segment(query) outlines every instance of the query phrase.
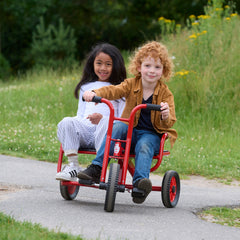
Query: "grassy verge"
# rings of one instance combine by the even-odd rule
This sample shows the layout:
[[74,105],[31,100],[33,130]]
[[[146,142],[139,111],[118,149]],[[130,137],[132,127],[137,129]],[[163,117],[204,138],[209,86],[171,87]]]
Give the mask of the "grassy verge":
[[223,207],[219,208],[215,207],[217,208],[212,208],[204,211],[198,214],[202,219],[210,222],[219,224],[227,226],[235,227],[240,228],[240,208],[229,208]]
[[38,239],[45,240],[82,240],[82,238],[77,236],[74,236],[69,234],[51,231],[50,231],[46,228],[41,227],[39,224],[32,224],[28,222],[20,222],[16,221],[11,217],[3,215],[5,214],[0,213],[0,224],[1,240],[8,240],[12,239],[25,240],[40,240]]

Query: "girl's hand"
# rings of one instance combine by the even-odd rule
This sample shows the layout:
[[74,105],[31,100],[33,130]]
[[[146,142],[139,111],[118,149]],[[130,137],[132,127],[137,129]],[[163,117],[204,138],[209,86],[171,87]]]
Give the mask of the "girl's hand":
[[97,94],[91,91],[85,91],[83,95],[83,99],[87,102],[88,102],[92,101],[93,97]]
[[167,102],[161,102],[160,107],[161,105],[161,119],[163,120],[167,120],[169,116],[169,106]]
[[103,115],[99,113],[94,113],[90,115],[88,115],[87,119],[89,119],[90,120],[92,124],[96,124],[97,125],[100,121],[102,119]]

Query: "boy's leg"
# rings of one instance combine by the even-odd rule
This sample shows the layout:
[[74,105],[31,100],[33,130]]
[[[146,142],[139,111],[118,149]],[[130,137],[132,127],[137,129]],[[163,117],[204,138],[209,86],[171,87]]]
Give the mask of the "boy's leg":
[[137,133],[133,136],[135,136],[135,140],[134,138],[133,141],[135,145],[135,170],[133,178],[133,183],[143,178],[149,178],[150,171],[153,155],[159,151],[160,142],[161,138],[159,135],[143,130],[137,130]]
[[133,197],[133,201],[136,203],[140,203],[144,202],[144,201],[149,193],[150,193],[152,189],[152,185],[150,179],[149,181],[149,176],[151,167],[152,159],[154,155],[154,154],[158,152],[161,138],[156,134],[143,130],[136,130],[135,132],[133,141],[135,145],[135,170],[133,178],[133,186],[139,189],[144,191],[143,195],[136,194],[135,195],[134,190],[132,195]]
[[[103,160],[104,155],[105,151],[106,137],[108,135],[105,135],[105,136],[102,143],[100,148],[97,153],[96,157],[92,162],[92,163],[88,168],[83,171],[79,172],[78,177],[79,178],[81,179],[92,180],[96,182],[99,182],[100,174],[101,176],[101,171]],[[114,123],[112,133],[112,138],[115,139],[125,139],[127,135],[128,125],[122,122],[119,121]],[[114,148],[115,142],[112,141],[110,147],[110,151],[109,155],[113,155]]]

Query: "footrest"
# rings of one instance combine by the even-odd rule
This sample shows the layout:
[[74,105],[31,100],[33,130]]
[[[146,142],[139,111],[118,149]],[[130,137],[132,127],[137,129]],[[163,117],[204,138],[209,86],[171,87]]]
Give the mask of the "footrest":
[[136,188],[135,186],[132,190],[132,197],[135,197],[140,198],[145,196],[145,194],[144,190]]
[[79,179],[78,183],[79,181],[79,184],[89,185],[93,185],[94,183],[94,181],[85,179]]

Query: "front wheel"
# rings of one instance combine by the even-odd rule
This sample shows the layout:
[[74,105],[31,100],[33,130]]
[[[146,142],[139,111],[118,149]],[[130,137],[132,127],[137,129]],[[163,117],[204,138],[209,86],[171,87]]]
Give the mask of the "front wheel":
[[79,191],[79,186],[75,185],[62,185],[62,181],[60,181],[60,192],[62,196],[65,200],[71,200],[75,199]]
[[107,185],[105,201],[104,210],[108,212],[112,212],[114,209],[116,195],[118,188],[118,181],[119,177],[120,165],[116,163],[112,163],[110,166],[109,176]]
[[165,173],[162,183],[162,201],[165,207],[170,208],[172,208],[176,206],[178,202],[180,194],[180,179],[178,173],[175,171],[170,170]]

